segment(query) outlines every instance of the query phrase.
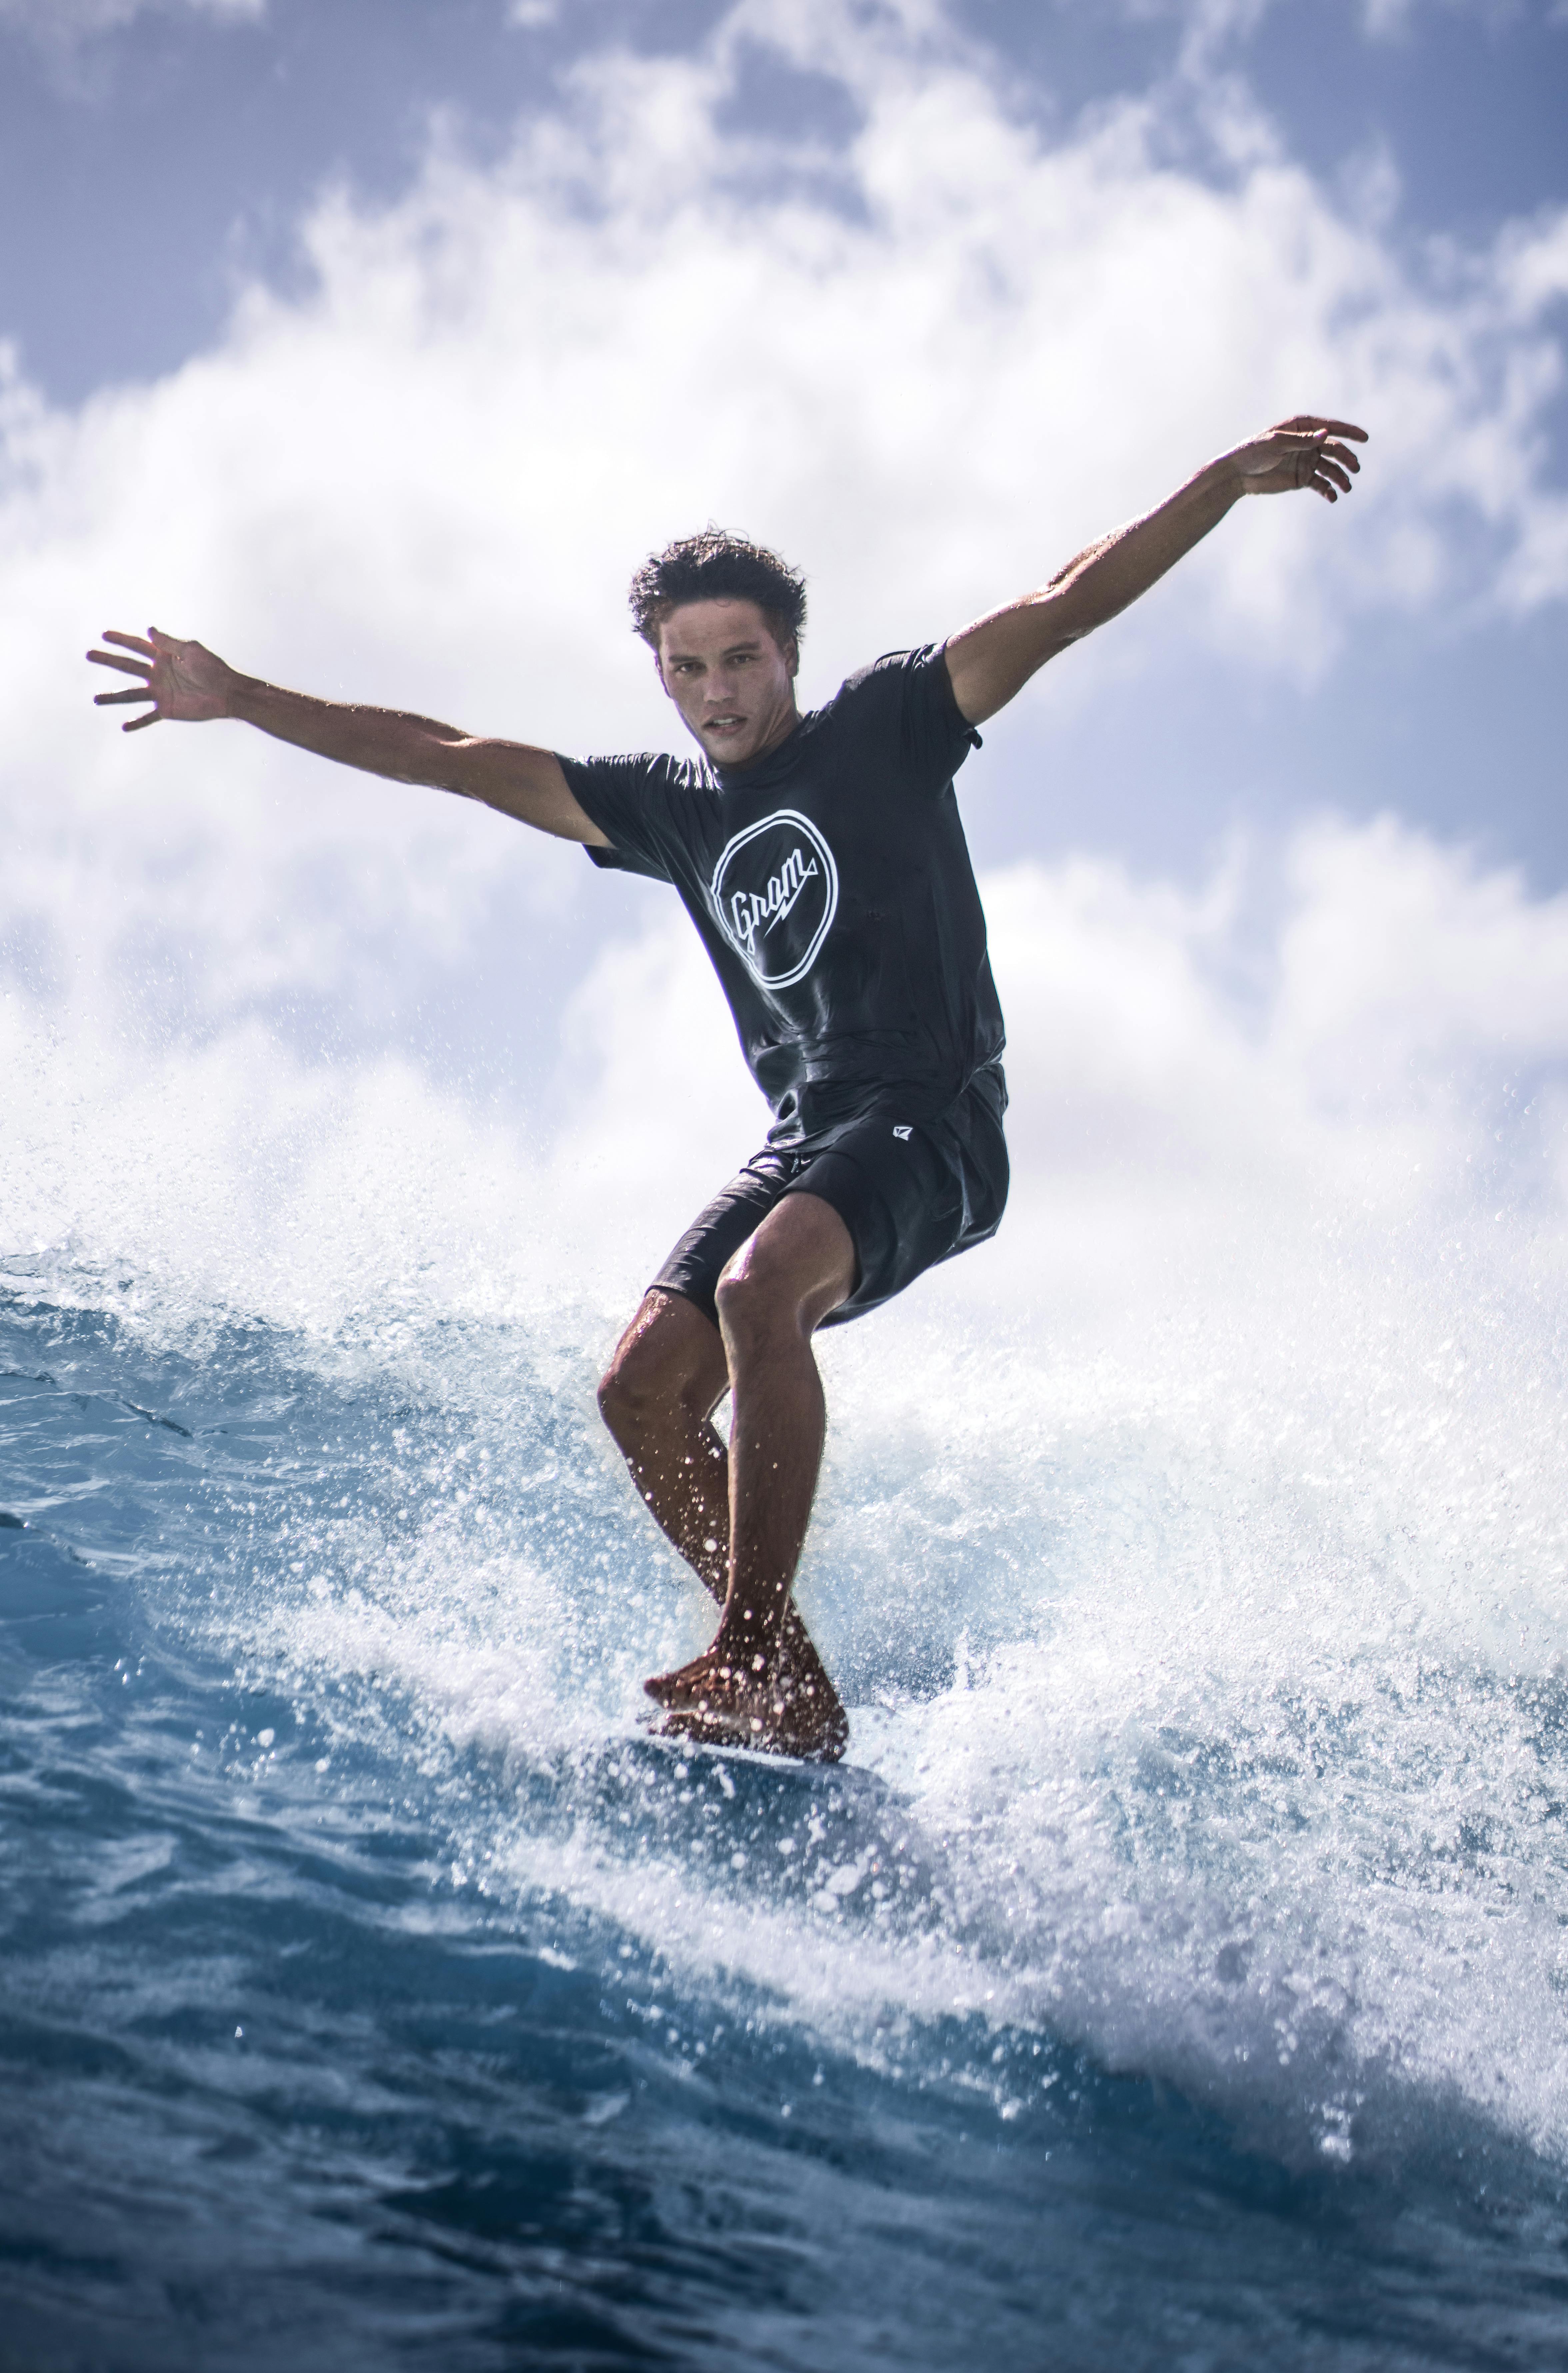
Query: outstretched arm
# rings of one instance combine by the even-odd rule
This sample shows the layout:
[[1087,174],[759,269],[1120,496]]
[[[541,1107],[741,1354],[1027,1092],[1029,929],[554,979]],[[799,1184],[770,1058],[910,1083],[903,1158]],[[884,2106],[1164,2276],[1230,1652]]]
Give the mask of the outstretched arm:
[[273,736],[355,768],[404,782],[427,785],[472,798],[554,836],[601,848],[609,843],[573,796],[555,754],[540,747],[471,736],[438,721],[401,712],[327,701],[274,686],[238,672],[198,642],[180,640],[154,628],[145,638],[110,629],[102,638],[118,649],[91,650],[88,660],[136,678],[134,686],[97,696],[95,705],[147,704],[146,712],[126,719],[123,731],[134,731],[164,719],[193,721],[229,717],[252,724]]
[[946,645],[947,667],[959,709],[968,721],[978,726],[1006,704],[1045,662],[1135,601],[1214,528],[1242,495],[1290,492],[1310,487],[1330,503],[1348,491],[1360,464],[1344,439],[1366,442],[1366,432],[1351,423],[1297,415],[1202,468],[1162,506],[1082,551],[1044,586],[964,628]]

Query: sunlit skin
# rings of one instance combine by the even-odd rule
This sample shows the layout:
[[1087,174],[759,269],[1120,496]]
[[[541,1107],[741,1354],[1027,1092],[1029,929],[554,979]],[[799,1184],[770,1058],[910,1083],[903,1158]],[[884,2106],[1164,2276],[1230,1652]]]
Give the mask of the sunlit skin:
[[670,611],[659,624],[656,664],[662,684],[710,761],[726,767],[745,767],[779,747],[799,720],[794,690],[799,655],[793,638],[781,643],[757,603],[739,600],[693,602]]
[[[677,1294],[650,1291],[618,1346],[599,1389],[600,1407],[650,1513],[723,1609],[714,1642],[692,1663],[645,1684],[676,1732],[829,1759],[843,1752],[848,1721],[790,1596],[819,1479],[826,1410],[810,1340],[816,1327],[854,1291],[857,1256],[843,1220],[822,1198],[803,1192],[784,1198],[726,1268],[718,1288],[718,1327]],[[948,674],[961,716],[977,726],[1005,706],[1041,666],[1137,600],[1247,496],[1311,491],[1331,506],[1351,490],[1367,432],[1349,422],[1299,414],[1203,465],[1163,504],[1084,549],[1043,584],[965,626],[945,645]],[[203,646],[151,628],[145,637],[111,629],[89,660],[136,680],[129,689],[98,696],[99,705],[135,704],[127,732],[167,719],[240,719],[280,739],[368,772],[472,798],[548,834],[603,848],[607,838],[575,801],[556,756],[540,746],[479,736],[418,715],[323,701],[240,674]],[[781,745],[799,720],[794,690],[799,654],[751,601],[709,600],[676,607],[660,621],[656,663],[661,684],[710,762],[746,768]],[[727,1389],[734,1413],[727,1444],[710,1421]]]

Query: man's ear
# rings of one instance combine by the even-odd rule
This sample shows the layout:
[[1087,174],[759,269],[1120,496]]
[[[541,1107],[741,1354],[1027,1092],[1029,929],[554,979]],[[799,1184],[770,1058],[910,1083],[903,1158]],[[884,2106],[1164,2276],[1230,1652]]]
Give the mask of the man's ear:
[[784,655],[788,674],[792,681],[797,676],[799,662],[798,642],[795,637],[791,637],[784,649]]

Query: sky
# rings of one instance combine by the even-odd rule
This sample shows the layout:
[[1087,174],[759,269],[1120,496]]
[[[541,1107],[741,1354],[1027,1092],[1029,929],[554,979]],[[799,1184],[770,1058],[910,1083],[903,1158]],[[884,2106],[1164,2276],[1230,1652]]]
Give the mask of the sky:
[[[753,212],[764,243],[786,193],[851,230],[876,201],[853,143],[912,76],[935,92],[967,73],[1011,138],[1035,148],[1035,194],[967,189],[947,225],[981,270],[1016,275],[1023,320],[977,319],[958,281],[941,368],[956,392],[1002,368],[1013,381],[1008,449],[993,457],[1032,514],[1029,535],[998,541],[992,572],[955,576],[996,599],[1058,564],[1073,539],[1157,497],[1173,475],[1253,425],[1260,401],[1375,413],[1366,501],[1443,549],[1396,562],[1380,535],[1381,592],[1366,598],[1366,531],[1323,520],[1348,574],[1300,617],[1294,661],[1267,674],[1167,632],[1123,651],[1139,696],[1087,702],[1079,686],[1037,696],[979,838],[990,855],[1090,843],[1196,877],[1231,823],[1325,805],[1361,817],[1392,806],[1558,887],[1568,861],[1556,743],[1564,544],[1562,355],[1568,12],[1550,5],[1227,0],[796,10],[782,41],[768,10],[713,5],[357,0],[2,0],[0,24],[0,205],[12,230],[0,259],[0,323],[29,388],[69,409],[110,388],[154,385],[225,346],[258,290],[307,311],[320,293],[322,208],[412,229],[443,158],[471,174],[466,206],[506,186],[521,152],[569,123],[592,149],[594,99],[613,59],[707,73],[708,191]],[[1039,445],[1028,380],[1071,370],[1106,437],[1091,452]],[[963,422],[951,411],[900,456],[912,477],[942,472]],[[1520,566],[1520,502],[1551,506],[1552,554]],[[1104,305],[1063,280],[1074,208]],[[936,596],[907,632],[936,637],[959,622]],[[913,262],[926,228],[907,205],[892,235]],[[1165,335],[1184,272],[1191,277],[1188,334]],[[1077,413],[1047,398],[1038,427],[1071,436]],[[1051,157],[1084,169],[1072,188],[1039,170]],[[764,288],[748,280],[747,310],[777,316]],[[1025,206],[1013,249],[1003,219],[1011,199]],[[1242,332],[1256,276],[1274,284]],[[820,313],[798,322],[807,341],[828,333]],[[668,278],[668,336],[683,293]],[[958,138],[984,137],[972,108]]]
[[557,1181],[660,1155],[675,1228],[761,1123],[713,988],[661,894],[462,805],[336,774],[229,726],[115,734],[80,659],[101,627],[159,623],[273,679],[579,751],[679,745],[675,720],[625,620],[625,580],[645,551],[710,517],[779,544],[809,579],[802,696],[814,703],[877,651],[938,638],[1167,493],[1206,456],[1297,407],[1339,411],[1371,430],[1365,476],[1348,503],[1248,503],[1135,612],[1054,664],[986,734],[959,781],[1010,1023],[1020,1200],[1119,1264],[1106,1214],[1135,1176],[1144,1214],[1199,1207],[1222,1255],[1235,1181],[1252,1178],[1260,1213],[1455,1177],[1507,1138],[1540,1196],[1563,1170],[1568,842],[1561,753],[1568,538],[1567,10],[1497,0],[1034,0],[559,5],[538,0],[0,0],[0,586],[12,689],[0,781],[8,857],[0,906],[6,1025],[64,1180],[81,1114],[122,1093],[148,1133],[178,1059],[243,1159],[274,1107],[313,1113],[401,1080],[437,1132],[495,1105]]
[[[994,1537],[1002,1641],[1068,1528],[1094,1577],[1039,1651],[1049,1685],[1000,1662],[994,1704],[1041,1705],[1068,1758],[1146,1736],[1179,1681],[1198,1737],[1259,1704],[1420,1701],[1427,1645],[1481,1674],[1561,1673],[1568,1204],[1568,829],[1562,795],[1568,338],[1567,13],[1504,0],[714,0],[516,6],[504,0],[0,0],[0,1277],[176,1343],[246,1400],[258,1324],[352,1398],[368,1374],[528,1444],[505,1397],[541,1379],[569,1420],[536,1437],[565,1456],[598,1370],[666,1251],[767,1126],[701,947],[672,896],[465,802],[335,770],[231,723],[120,734],[82,655],[102,628],[161,624],[275,680],[581,751],[679,745],[624,595],[645,552],[710,517],[776,543],[808,576],[807,702],[877,652],[941,637],[1169,491],[1205,456],[1304,404],[1364,422],[1366,471],[1349,501],[1246,503],[1136,610],[1046,668],[958,776],[1007,1028],[1013,1197],[999,1237],[819,1346],[832,1418],[814,1556],[838,1573],[861,1672],[912,1609],[970,1659],[969,1553]],[[1063,1803],[984,1726],[956,1785],[1009,1792],[1026,1858]],[[498,1602],[493,1703],[540,1719]],[[1440,2059],[1468,1998],[1419,2008]],[[641,1521],[602,1440],[604,1503]],[[414,1566],[443,1647],[452,1610]]]

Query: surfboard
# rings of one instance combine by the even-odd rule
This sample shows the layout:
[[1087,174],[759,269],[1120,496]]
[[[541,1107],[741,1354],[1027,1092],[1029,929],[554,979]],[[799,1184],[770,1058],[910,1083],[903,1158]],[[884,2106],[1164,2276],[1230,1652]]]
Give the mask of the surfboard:
[[747,1747],[741,1740],[697,1739],[667,1730],[658,1720],[638,1726],[637,1736],[660,1756],[690,1763],[694,1759],[745,1776],[749,1794],[766,1793],[768,1781],[775,1780],[787,1787],[809,1789],[811,1783],[837,1777],[852,1785],[870,1776],[841,1761],[830,1762]]
[[878,1916],[881,1906],[906,1914],[941,1893],[941,1875],[918,1830],[909,1802],[877,1774],[855,1764],[808,1762],[736,1746],[690,1741],[640,1726],[621,1746],[621,1775],[645,1830],[711,1866],[728,1863],[742,1886],[765,1876],[770,1896],[804,1896],[819,1912]]

